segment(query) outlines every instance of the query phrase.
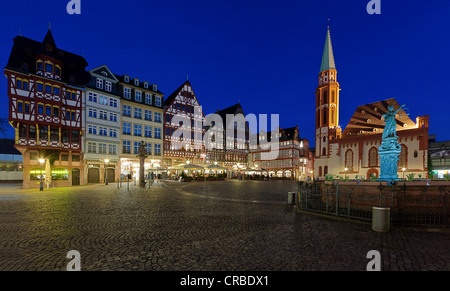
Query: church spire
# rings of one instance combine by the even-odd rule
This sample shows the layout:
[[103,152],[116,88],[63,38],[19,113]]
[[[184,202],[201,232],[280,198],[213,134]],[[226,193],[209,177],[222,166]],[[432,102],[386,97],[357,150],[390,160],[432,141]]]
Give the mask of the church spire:
[[333,69],[337,69],[336,68],[334,57],[331,40],[330,31],[329,27],[328,25],[326,39],[324,48],[323,55],[320,72],[321,73],[327,70]]

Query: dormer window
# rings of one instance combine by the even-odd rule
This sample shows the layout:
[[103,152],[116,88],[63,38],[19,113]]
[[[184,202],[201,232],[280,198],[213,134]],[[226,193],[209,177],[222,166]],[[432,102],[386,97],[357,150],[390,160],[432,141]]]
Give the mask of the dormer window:
[[99,89],[103,89],[103,80],[98,78],[97,77],[96,83],[96,87]]
[[42,71],[43,69],[43,62],[42,61],[38,61],[37,64],[37,71]]
[[144,84],[144,88],[147,89],[148,89],[148,83],[146,81]]
[[153,85],[153,91],[156,91],[154,92],[158,91],[158,89],[157,85]]
[[137,79],[134,80],[134,85],[137,86],[139,86],[139,80]]
[[124,82],[128,83],[129,81],[129,77],[128,76],[124,76]]
[[61,75],[61,70],[59,66],[55,66],[55,74],[59,76]]
[[45,71],[48,72],[52,73],[53,71],[53,65],[50,63],[45,63]]

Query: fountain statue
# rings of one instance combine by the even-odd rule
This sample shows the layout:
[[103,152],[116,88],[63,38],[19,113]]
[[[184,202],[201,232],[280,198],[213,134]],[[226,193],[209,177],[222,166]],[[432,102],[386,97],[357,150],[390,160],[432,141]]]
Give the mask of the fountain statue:
[[382,141],[381,145],[379,149],[380,163],[380,176],[379,181],[386,181],[390,183],[388,184],[393,184],[394,181],[398,181],[398,164],[399,156],[401,152],[401,147],[398,141],[398,137],[396,134],[397,123],[396,122],[396,116],[399,111],[405,107],[403,104],[399,109],[395,110],[393,105],[388,105],[388,112],[382,116],[384,119],[385,126],[382,137]]

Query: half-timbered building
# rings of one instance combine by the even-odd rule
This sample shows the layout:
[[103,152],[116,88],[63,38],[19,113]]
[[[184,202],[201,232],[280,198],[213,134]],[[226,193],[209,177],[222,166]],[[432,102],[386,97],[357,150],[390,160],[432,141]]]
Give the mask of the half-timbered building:
[[202,109],[189,81],[186,81],[165,100],[164,107],[165,122],[164,123],[164,167],[168,167],[189,162],[196,164],[205,164],[205,148],[203,142],[203,138],[206,130],[203,128],[204,116]]
[[[78,185],[83,182],[82,149],[82,103],[85,86],[89,79],[89,75],[86,71],[87,62],[83,57],[58,48],[49,29],[43,41],[39,42],[22,36],[14,37],[14,44],[7,65],[4,70],[7,79],[9,103],[9,121],[15,130],[15,147],[22,153],[24,174],[23,183],[24,188],[38,188],[41,175],[45,175],[46,187],[52,187]],[[40,164],[39,159],[45,159],[44,165]]]

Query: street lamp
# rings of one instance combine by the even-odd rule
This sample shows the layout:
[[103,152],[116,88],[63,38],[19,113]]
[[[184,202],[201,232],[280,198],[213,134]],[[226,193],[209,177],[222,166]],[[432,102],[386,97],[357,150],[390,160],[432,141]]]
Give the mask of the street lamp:
[[43,191],[43,164],[45,163],[45,159],[39,159],[39,162],[41,166],[40,179],[40,191]]
[[403,181],[405,178],[405,174],[406,168],[402,168],[403,174]]
[[344,169],[345,173],[345,180],[347,180],[347,174],[348,168],[346,168]]
[[108,171],[107,167],[109,162],[109,159],[106,159],[104,160],[105,164],[105,185],[108,185]]

